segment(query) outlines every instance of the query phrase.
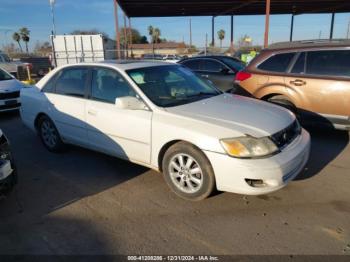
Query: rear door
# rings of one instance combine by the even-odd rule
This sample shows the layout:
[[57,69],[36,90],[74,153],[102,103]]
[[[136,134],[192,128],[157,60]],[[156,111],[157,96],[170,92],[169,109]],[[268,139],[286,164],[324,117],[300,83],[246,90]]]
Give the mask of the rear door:
[[47,112],[52,120],[53,120],[60,134],[66,141],[79,144],[86,145],[87,139],[86,122],[85,124],[86,89],[88,81],[88,67],[70,67],[59,71],[57,76],[56,74],[42,91],[45,95],[46,99]]
[[348,118],[350,115],[350,49],[345,49],[341,50],[330,50],[301,52],[293,67],[290,69],[289,76],[285,78],[287,86],[297,91],[300,95],[302,99],[302,108],[308,112],[315,112],[325,116],[329,119],[343,117]]

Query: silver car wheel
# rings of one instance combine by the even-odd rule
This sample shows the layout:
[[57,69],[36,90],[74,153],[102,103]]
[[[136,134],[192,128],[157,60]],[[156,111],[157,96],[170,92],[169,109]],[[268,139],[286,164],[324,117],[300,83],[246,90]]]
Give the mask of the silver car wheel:
[[44,142],[48,147],[52,148],[56,145],[57,141],[57,133],[54,126],[53,125],[50,121],[44,121],[41,125],[41,134]]
[[203,175],[202,170],[197,162],[194,158],[189,155],[180,153],[181,154],[177,154],[171,158],[170,163],[168,168],[171,180],[176,187],[180,190],[185,193],[195,193],[200,190],[203,183]]

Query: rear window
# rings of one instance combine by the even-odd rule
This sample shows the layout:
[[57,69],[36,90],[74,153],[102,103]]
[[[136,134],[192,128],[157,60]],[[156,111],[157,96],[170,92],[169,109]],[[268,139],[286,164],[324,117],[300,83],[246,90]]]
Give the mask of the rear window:
[[283,53],[285,54],[280,54],[274,55],[266,60],[258,66],[258,69],[265,70],[263,71],[280,72],[285,72],[293,57],[294,57],[294,53]]
[[0,69],[0,81],[10,80],[14,78],[11,76],[11,75]]
[[343,76],[350,77],[350,50],[330,50],[328,51],[316,51],[308,52],[307,55],[306,73],[309,74],[318,75],[339,76]]

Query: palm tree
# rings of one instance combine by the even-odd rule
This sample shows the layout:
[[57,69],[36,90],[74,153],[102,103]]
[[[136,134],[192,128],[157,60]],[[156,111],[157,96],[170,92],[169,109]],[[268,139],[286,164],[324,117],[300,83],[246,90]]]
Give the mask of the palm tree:
[[19,30],[19,34],[20,34],[22,39],[25,43],[26,47],[26,51],[28,54],[28,43],[30,39],[29,34],[30,36],[30,31],[25,27],[24,27]]
[[225,37],[225,31],[222,29],[217,32],[219,40],[220,40],[220,48],[222,48],[222,41]]
[[154,31],[153,37],[154,35],[154,41],[157,43],[160,38],[161,32],[159,28],[155,28]]
[[20,43],[21,38],[20,34],[18,32],[14,32],[12,36],[13,40],[17,42],[19,47],[21,51],[22,53],[23,51],[22,47]]

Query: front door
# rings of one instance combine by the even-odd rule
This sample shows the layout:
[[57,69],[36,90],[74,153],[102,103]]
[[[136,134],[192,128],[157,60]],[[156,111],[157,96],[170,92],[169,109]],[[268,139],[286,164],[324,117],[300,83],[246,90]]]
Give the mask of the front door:
[[137,96],[134,90],[120,74],[113,69],[105,68],[95,68],[92,72],[92,76],[90,100],[87,103],[86,109],[88,138],[91,146],[100,151],[120,157],[128,160],[146,163],[150,163],[151,137],[151,124],[152,112],[147,110],[140,110],[118,109],[115,105],[115,99],[120,97],[129,96]]

